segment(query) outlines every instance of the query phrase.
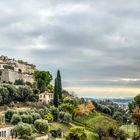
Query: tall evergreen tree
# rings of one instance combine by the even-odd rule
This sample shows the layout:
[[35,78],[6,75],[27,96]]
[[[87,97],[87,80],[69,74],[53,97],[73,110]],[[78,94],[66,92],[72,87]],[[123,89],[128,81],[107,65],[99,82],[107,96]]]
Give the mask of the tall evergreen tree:
[[62,89],[61,76],[59,69],[57,72],[57,76],[58,86],[58,91],[59,99],[62,99]]
[[58,90],[58,82],[57,78],[55,78],[55,82],[54,93],[54,106],[57,107],[58,107],[59,103],[58,99],[59,101]]

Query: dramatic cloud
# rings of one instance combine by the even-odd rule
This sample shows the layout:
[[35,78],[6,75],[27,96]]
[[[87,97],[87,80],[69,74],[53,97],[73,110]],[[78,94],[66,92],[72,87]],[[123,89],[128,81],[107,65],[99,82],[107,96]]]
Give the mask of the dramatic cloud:
[[[95,92],[107,93],[107,89],[111,89],[108,93],[113,92],[124,93],[126,97],[129,93],[133,95],[138,93],[138,87],[140,87],[140,46],[139,48],[140,40],[140,0],[119,0],[115,1],[109,0],[38,0],[28,0],[28,2],[16,0],[5,0],[0,2],[0,50],[1,54],[10,55],[8,56],[23,59],[36,64],[39,69],[45,69],[50,71],[55,76],[57,69],[60,69],[62,74],[64,87],[66,87],[71,90],[75,90],[75,92],[82,96],[85,93],[93,96]],[[114,91],[116,87],[120,89],[115,91]],[[127,88],[132,90],[128,91]]]

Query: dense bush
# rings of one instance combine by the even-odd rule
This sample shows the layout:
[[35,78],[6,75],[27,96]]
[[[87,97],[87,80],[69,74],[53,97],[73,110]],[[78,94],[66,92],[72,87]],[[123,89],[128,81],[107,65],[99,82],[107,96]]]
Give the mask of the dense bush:
[[9,103],[15,100],[17,96],[17,90],[15,86],[13,85],[5,84],[1,85],[6,88],[7,88],[8,92],[9,90],[8,97],[8,103]]
[[21,115],[22,121],[23,123],[27,123],[30,124],[34,121],[33,120],[31,115],[22,114],[24,115]]
[[48,125],[48,121],[41,119],[37,120],[36,120],[34,124],[34,125],[38,132],[39,131],[41,133],[47,133],[49,129]]
[[15,80],[14,85],[25,85],[24,81],[22,80],[24,79],[17,79],[19,80]]
[[13,115],[17,113],[17,111],[12,109],[10,109],[5,112],[5,117],[7,122],[10,122]]
[[52,114],[51,113],[47,113],[44,117],[44,119],[50,122],[52,122],[54,119]]
[[36,120],[41,119],[41,117],[39,113],[33,113],[31,114],[33,122],[33,124]]
[[70,130],[70,132],[68,136],[67,135],[66,140],[87,140],[87,135],[84,128],[80,127],[72,127]]
[[9,93],[8,89],[4,87],[0,87],[0,104],[3,104],[1,105],[6,104],[7,104],[9,99],[8,98]]
[[22,117],[21,119],[20,115],[16,114],[15,113],[12,117],[11,122],[13,125],[17,125],[18,123],[22,121]]
[[69,112],[67,113],[73,114],[75,108],[73,104],[67,103],[63,103],[59,108],[60,111]]
[[74,97],[68,97],[64,98],[63,102],[66,103],[73,104],[71,105],[77,106],[79,103],[79,99]]
[[118,112],[115,112],[113,116],[114,119],[118,121],[123,122],[123,117],[122,113]]
[[14,129],[15,135],[16,133],[18,137],[19,136],[21,139],[27,136],[31,136],[33,130],[32,129],[31,125],[24,123],[20,122],[22,123],[20,123],[17,125],[16,126]]
[[51,107],[50,110],[51,114],[52,114],[55,121],[57,121],[59,117],[59,109],[54,107]]
[[55,130],[51,130],[50,132],[53,137],[61,137],[62,133],[62,129],[60,128],[59,128]]
[[72,120],[72,115],[66,112],[62,112],[62,110],[59,114],[59,121],[61,122],[70,123]]
[[32,100],[33,93],[32,89],[28,86],[19,86],[18,91],[18,98],[17,96],[18,101],[24,102]]

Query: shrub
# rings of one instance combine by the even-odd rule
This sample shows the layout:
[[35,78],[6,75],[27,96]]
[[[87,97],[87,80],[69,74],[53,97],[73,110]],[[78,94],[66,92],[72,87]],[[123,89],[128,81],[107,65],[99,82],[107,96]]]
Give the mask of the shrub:
[[53,137],[61,137],[62,133],[62,129],[60,128],[56,129],[58,130],[51,130],[50,132]]
[[72,114],[73,113],[75,108],[74,105],[73,105],[69,103],[63,103],[60,107],[60,111],[62,111],[67,112]]
[[55,121],[57,121],[59,117],[59,112],[58,108],[52,107],[50,110],[51,114],[52,114]]
[[34,121],[33,120],[31,115],[22,114],[24,115],[21,115],[22,121],[23,123],[27,123],[30,124]]
[[29,101],[32,100],[33,92],[31,88],[32,87],[26,86],[20,86],[18,89],[18,96],[17,100],[23,102]]
[[9,92],[7,89],[8,88],[3,87],[0,87],[0,104],[7,104],[9,99],[8,100]]
[[20,115],[16,114],[15,113],[12,117],[11,122],[14,126],[15,125],[22,121],[22,117],[21,119]]
[[87,102],[87,103],[79,105],[77,109],[77,110],[76,114],[79,115],[88,115],[94,111],[95,109],[94,105],[90,102]]
[[34,125],[38,132],[39,131],[40,133],[44,133],[42,132],[47,133],[49,129],[48,125],[48,121],[41,119],[39,119],[35,121]]
[[33,113],[31,114],[33,122],[33,124],[36,120],[41,119],[41,117],[39,113]]
[[80,127],[72,127],[70,130],[70,132],[68,136],[67,135],[66,140],[87,140],[87,135],[84,128]]
[[111,115],[112,113],[111,109],[105,106],[104,105],[102,112],[106,114]]
[[24,123],[22,123],[22,122],[18,124],[14,129],[14,130],[18,137],[19,136],[21,139],[27,136],[31,136],[33,130],[32,129],[31,125]]
[[13,114],[17,114],[17,111],[12,109],[10,109],[5,112],[5,117],[7,122],[10,122],[13,115]]
[[121,112],[115,112],[113,116],[114,119],[118,121],[123,122],[123,116]]
[[24,79],[17,79],[19,80],[15,80],[14,85],[24,85],[25,84],[23,80]]
[[68,113],[64,112],[61,111],[59,114],[59,121],[61,122],[70,123],[72,120],[72,115]]
[[44,117],[44,119],[50,121],[48,122],[52,122],[54,119],[52,114],[51,113],[47,113]]

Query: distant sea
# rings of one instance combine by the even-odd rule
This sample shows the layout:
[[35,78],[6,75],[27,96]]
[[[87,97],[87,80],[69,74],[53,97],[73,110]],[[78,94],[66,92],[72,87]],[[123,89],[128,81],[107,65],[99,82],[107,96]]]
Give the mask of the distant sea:
[[[133,98],[129,97],[125,97],[127,98],[110,98],[108,99],[110,100],[114,103],[122,105],[128,105],[128,103],[132,102]],[[93,98],[86,98],[84,99],[95,100],[105,100],[109,98],[97,98],[95,98],[97,99]]]

